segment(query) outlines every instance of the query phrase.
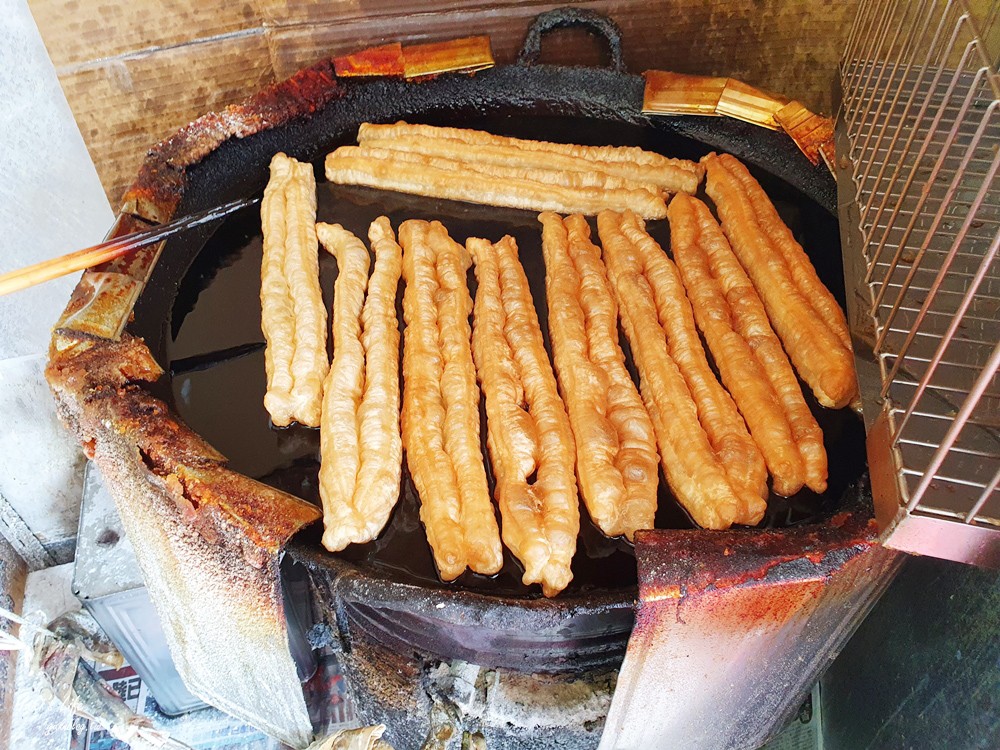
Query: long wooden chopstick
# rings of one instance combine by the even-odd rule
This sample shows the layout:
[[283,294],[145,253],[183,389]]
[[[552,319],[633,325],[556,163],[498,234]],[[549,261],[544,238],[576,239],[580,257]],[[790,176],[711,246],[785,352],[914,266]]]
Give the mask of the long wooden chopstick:
[[234,212],[259,202],[259,197],[239,199],[153,227],[147,230],[120,236],[108,241],[0,275],[0,296],[23,289],[118,258],[133,250],[158,242],[190,229],[224,217]]

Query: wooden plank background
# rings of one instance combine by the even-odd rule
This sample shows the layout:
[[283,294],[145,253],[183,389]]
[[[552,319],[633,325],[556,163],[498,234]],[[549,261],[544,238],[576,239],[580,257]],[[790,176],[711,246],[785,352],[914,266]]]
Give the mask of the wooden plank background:
[[[112,206],[131,181],[148,147],[199,115],[243,98],[262,86],[285,77],[316,60],[391,41],[416,42],[453,38],[475,33],[489,33],[498,63],[513,62],[530,20],[540,12],[568,4],[522,0],[502,0],[489,4],[468,0],[444,4],[427,0],[331,0],[322,4],[298,0],[247,0],[243,3],[220,0],[126,0],[29,0],[29,4]],[[605,1],[571,3],[609,14],[624,30],[626,63],[633,72],[656,68],[688,73],[733,76],[757,86],[795,98],[820,111],[829,112],[835,69],[856,11],[857,0],[834,3],[811,0],[673,0],[669,2]],[[570,30],[551,35],[543,46],[546,62],[598,64],[604,51],[582,31]]]

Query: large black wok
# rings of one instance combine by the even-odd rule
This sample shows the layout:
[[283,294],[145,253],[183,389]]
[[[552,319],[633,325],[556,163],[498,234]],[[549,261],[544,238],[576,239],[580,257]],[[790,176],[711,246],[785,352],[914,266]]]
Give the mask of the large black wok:
[[[623,72],[617,31],[601,19],[562,11],[542,17],[529,35],[519,63],[469,75],[450,75],[418,83],[399,80],[349,81],[343,96],[315,114],[244,139],[229,140],[188,171],[180,215],[262,192],[271,156],[278,151],[316,163],[318,176],[325,153],[354,139],[360,122],[414,121],[484,128],[498,133],[582,143],[636,145],[673,156],[695,158],[718,148],[750,163],[812,257],[824,281],[842,298],[841,263],[834,211],[834,184],[826,169],[810,165],[787,136],[727,118],[651,117],[641,114],[643,78]],[[321,548],[317,526],[302,531],[288,547],[291,556],[309,567],[336,614],[396,650],[416,647],[428,653],[532,671],[549,671],[611,663],[620,658],[632,626],[636,584],[634,555],[627,543],[604,539],[582,512],[583,526],[572,587],[552,601],[521,585],[517,563],[509,558],[501,574],[491,579],[468,573],[450,586],[438,582],[417,516],[418,499],[406,476],[402,499],[385,533],[373,543],[334,556]],[[262,406],[264,368],[257,300],[260,258],[259,211],[253,206],[216,226],[170,241],[137,305],[130,329],[141,336],[172,375],[155,386],[182,418],[226,456],[235,470],[317,503],[318,434],[314,429],[271,429]],[[386,212],[395,224],[407,218],[440,218],[460,241],[473,234],[498,239],[504,232],[516,235],[544,328],[544,272],[534,214],[475,206],[320,184],[319,220],[341,223],[361,236],[372,218]],[[860,419],[817,408],[831,456],[831,487],[822,497],[804,493],[790,500],[773,497],[765,526],[820,523],[856,497],[865,462]],[[605,69],[556,67],[532,63],[543,30],[567,21],[582,22],[609,39],[612,67]],[[658,528],[689,528],[691,524],[662,484]],[[323,287],[329,304],[335,269],[331,258],[322,259]],[[666,222],[655,222],[650,231],[668,246]]]

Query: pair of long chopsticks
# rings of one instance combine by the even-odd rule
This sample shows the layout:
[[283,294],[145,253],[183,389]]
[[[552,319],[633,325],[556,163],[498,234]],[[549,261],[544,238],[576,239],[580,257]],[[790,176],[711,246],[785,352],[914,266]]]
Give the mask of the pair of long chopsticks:
[[193,228],[224,217],[234,212],[259,202],[260,197],[238,199],[204,211],[188,215],[144,231],[123,235],[102,243],[0,275],[0,296],[23,289],[118,258],[134,250],[163,240]]

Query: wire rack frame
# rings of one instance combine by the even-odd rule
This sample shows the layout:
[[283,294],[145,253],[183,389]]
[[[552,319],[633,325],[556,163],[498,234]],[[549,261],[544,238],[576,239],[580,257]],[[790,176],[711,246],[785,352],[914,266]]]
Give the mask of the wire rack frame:
[[1000,566],[1000,261],[1000,97],[993,40],[1000,28],[1000,4],[994,2],[978,19],[964,0],[862,0],[840,66],[841,106],[837,122],[838,172],[850,312],[869,436],[869,458],[878,519],[886,532],[886,544],[910,551]]

